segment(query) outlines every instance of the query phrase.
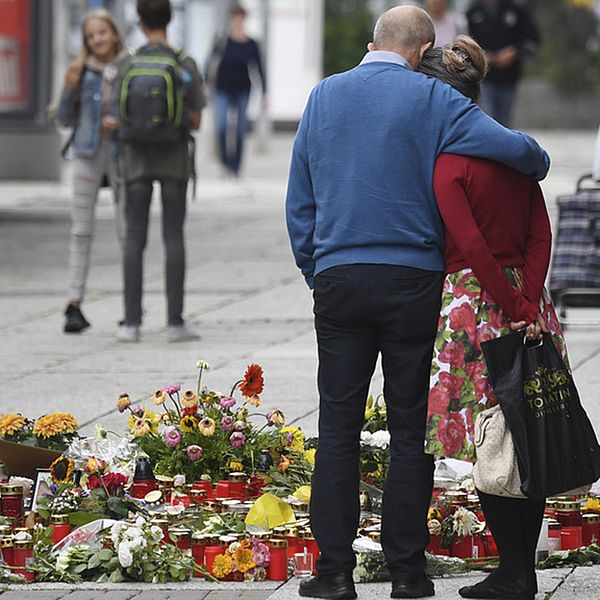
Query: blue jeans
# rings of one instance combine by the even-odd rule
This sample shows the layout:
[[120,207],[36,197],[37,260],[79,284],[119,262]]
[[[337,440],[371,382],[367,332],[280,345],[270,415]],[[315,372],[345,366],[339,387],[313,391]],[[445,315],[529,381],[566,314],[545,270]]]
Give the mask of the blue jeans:
[[[246,114],[250,92],[241,92],[236,94],[215,90],[215,105],[217,121],[218,137],[221,161],[223,165],[235,173],[239,172],[242,157],[244,141],[247,129],[247,118]],[[232,128],[235,123],[235,129]]]
[[505,127],[510,127],[512,110],[516,95],[516,83],[503,84],[486,80],[482,85],[482,109]]

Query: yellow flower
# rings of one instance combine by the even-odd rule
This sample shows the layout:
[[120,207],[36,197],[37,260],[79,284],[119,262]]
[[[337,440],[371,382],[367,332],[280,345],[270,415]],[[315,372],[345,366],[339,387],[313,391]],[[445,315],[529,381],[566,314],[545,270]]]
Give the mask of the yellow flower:
[[180,423],[180,427],[181,431],[186,432],[190,432],[195,430],[197,423],[195,418],[191,415],[186,415],[181,418]]
[[182,405],[187,408],[192,408],[196,406],[198,401],[196,393],[192,390],[186,390],[181,399]]
[[36,422],[33,429],[33,433],[38,437],[47,438],[62,434],[74,433],[78,429],[78,424],[74,417],[69,413],[65,412],[57,412],[40,417]]
[[229,470],[232,472],[242,472],[243,470],[243,465],[240,461],[230,460],[229,465]]
[[251,550],[241,546],[237,548],[234,554],[234,558],[237,565],[237,570],[242,573],[245,573],[256,566],[253,560],[253,555]]
[[160,418],[157,414],[145,409],[142,416],[138,417],[132,414],[129,418],[128,423],[131,432],[134,437],[142,437],[149,434],[156,434]]
[[0,419],[0,437],[5,437],[10,436],[21,430],[27,424],[27,419],[23,416],[19,414],[4,414]]
[[249,404],[255,407],[258,407],[263,403],[258,395],[253,395],[255,396],[243,396],[244,401]]
[[211,573],[218,579],[222,579],[228,575],[233,571],[234,567],[233,560],[229,554],[221,554],[216,556],[212,566]]
[[57,484],[68,482],[70,479],[74,469],[74,462],[72,459],[62,456],[53,461],[49,468],[52,481]]
[[198,423],[198,428],[201,434],[207,436],[211,436],[214,434],[216,426],[214,420],[209,417],[205,417]]
[[159,389],[155,391],[152,397],[152,402],[156,405],[158,406],[164,404],[167,398],[167,396],[164,391]]
[[288,426],[280,429],[284,446],[293,452],[302,453],[304,452],[304,434],[298,427]]
[[591,497],[588,497],[587,501],[586,510],[587,510],[600,513],[600,499]]
[[316,450],[314,447],[313,449],[309,449],[304,451],[304,457],[309,464],[313,465],[315,464],[315,460]]

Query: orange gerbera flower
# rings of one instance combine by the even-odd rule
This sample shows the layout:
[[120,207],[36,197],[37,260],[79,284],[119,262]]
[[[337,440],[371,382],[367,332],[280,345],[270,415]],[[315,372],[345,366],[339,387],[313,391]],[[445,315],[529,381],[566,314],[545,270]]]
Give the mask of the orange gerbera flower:
[[263,370],[258,364],[252,364],[248,366],[244,376],[244,380],[240,384],[239,389],[245,397],[254,397],[259,395],[263,391],[264,387]]

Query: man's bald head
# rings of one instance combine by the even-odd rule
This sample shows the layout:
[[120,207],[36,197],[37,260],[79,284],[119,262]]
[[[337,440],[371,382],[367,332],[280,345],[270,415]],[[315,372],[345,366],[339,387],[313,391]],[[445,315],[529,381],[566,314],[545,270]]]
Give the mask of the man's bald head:
[[377,19],[374,31],[373,43],[374,49],[397,52],[403,54],[414,51],[429,43],[433,44],[435,40],[435,30],[432,20],[424,10],[415,6],[397,6],[387,11]]

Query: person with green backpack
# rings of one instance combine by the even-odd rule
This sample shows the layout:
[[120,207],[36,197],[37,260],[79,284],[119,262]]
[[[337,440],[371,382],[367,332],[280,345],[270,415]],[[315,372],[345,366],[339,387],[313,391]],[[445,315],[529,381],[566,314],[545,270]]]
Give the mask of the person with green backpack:
[[147,238],[150,206],[154,181],[158,181],[161,187],[163,236],[166,252],[167,342],[195,341],[200,337],[185,324],[182,317],[183,307],[185,270],[184,222],[185,218],[187,181],[193,173],[193,140],[191,132],[200,128],[201,112],[206,103],[203,80],[193,59],[168,44],[165,30],[171,18],[170,0],[136,0],[141,29],[148,39],[146,44],[120,58],[113,102],[119,120],[120,164],[126,185],[126,231],[124,247],[124,298],[125,316],[118,329],[117,339],[122,342],[138,342],[142,320],[143,256]]

